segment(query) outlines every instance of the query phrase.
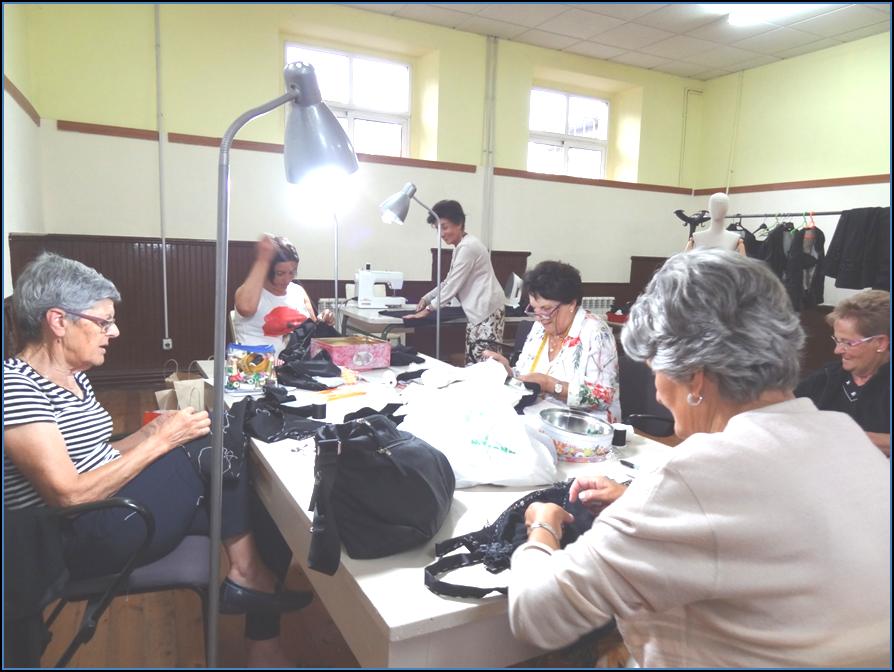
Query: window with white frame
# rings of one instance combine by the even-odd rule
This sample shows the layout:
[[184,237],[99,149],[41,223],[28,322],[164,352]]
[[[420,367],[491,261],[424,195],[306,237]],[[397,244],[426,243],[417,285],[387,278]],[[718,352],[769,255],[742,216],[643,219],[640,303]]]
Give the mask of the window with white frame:
[[409,151],[410,87],[410,69],[408,64],[332,50],[314,48],[287,42],[285,56],[286,64],[300,61],[311,64],[314,68],[324,101],[339,120],[350,138],[356,152],[392,156],[407,156]]
[[547,89],[532,89],[530,100],[529,131],[527,170],[533,172],[548,173],[595,179],[604,178],[608,135],[609,103],[602,99],[580,96]]

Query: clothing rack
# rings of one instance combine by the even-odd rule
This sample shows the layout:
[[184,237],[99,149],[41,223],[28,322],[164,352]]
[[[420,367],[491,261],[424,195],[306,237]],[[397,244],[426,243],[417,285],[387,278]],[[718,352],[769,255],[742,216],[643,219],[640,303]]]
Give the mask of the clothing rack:
[[779,218],[803,216],[819,216],[840,215],[844,211],[827,211],[825,212],[806,212],[784,213],[754,214],[748,214],[744,215],[740,214],[726,215],[725,219],[763,218]]

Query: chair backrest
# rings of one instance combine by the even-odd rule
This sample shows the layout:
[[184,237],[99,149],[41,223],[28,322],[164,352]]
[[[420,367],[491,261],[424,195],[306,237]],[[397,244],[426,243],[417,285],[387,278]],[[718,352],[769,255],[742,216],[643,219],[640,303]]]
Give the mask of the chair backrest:
[[619,385],[621,400],[623,421],[649,434],[660,437],[669,436],[673,433],[673,417],[669,410],[657,401],[653,371],[645,364],[631,359],[622,351],[619,355]]

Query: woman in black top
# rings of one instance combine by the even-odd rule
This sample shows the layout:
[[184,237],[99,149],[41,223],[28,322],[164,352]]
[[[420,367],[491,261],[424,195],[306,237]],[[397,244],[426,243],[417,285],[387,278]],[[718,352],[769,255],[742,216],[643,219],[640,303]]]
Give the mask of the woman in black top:
[[879,290],[867,290],[841,301],[826,319],[833,328],[833,339],[836,343],[835,352],[842,359],[830,363],[808,376],[796,389],[796,396],[810,397],[819,409],[843,412],[853,417],[870,438],[886,455],[890,455],[890,293]]

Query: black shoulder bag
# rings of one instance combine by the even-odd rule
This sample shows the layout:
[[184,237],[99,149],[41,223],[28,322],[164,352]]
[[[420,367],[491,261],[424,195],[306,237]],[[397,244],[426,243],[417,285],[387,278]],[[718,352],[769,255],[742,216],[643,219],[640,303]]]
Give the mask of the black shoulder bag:
[[379,558],[402,552],[425,543],[435,535],[449,512],[453,497],[455,480],[452,468],[443,453],[411,434],[398,430],[393,422],[381,415],[373,415],[338,425],[329,423],[316,432],[315,486],[309,508],[315,512],[308,561],[312,569],[331,575],[339,568],[341,543],[350,557],[361,559]]
[[[564,528],[561,543],[563,548],[577,539],[580,535],[591,527],[595,516],[579,502],[569,503],[571,479],[563,483],[557,483],[550,487],[532,492],[510,505],[497,519],[494,523],[478,531],[443,541],[435,545],[436,561],[425,568],[425,584],[434,593],[445,596],[467,598],[482,598],[493,592],[507,594],[507,587],[484,588],[451,583],[440,580],[438,576],[459,568],[483,563],[489,572],[498,573],[509,568],[512,554],[517,547],[527,541],[527,532],[525,524],[525,511],[532,502],[544,502],[557,504],[574,515],[574,522]],[[445,555],[463,546],[470,552]]]

